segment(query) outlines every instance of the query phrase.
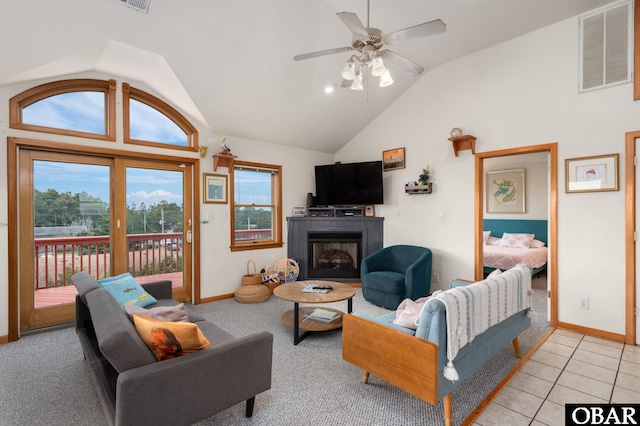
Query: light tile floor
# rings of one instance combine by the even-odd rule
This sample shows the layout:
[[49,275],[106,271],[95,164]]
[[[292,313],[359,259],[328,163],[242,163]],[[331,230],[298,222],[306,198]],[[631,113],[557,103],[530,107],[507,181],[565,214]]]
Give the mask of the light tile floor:
[[482,426],[497,425],[528,425],[539,426],[544,425],[555,426],[564,424],[564,403],[640,403],[640,346],[631,346],[565,330],[557,329],[528,361],[478,418],[474,424]]

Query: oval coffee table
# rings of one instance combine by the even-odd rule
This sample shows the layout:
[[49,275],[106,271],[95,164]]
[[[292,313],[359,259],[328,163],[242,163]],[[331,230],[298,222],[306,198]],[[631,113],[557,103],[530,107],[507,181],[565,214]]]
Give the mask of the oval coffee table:
[[[299,303],[327,303],[347,300],[348,306],[347,312],[352,313],[352,299],[355,294],[355,289],[347,284],[335,282],[312,280],[298,281],[282,284],[278,286],[274,289],[274,295],[282,299],[294,302],[294,309],[286,312],[281,317],[282,322],[288,326],[293,327],[294,331],[294,345],[296,345],[305,338],[311,332],[332,330],[342,327],[342,318],[343,312],[332,308],[322,308],[330,311],[339,313],[341,317],[328,323],[311,320],[305,320],[305,315],[315,309],[315,307],[299,307]],[[310,284],[323,285],[330,285],[333,289],[327,293],[309,293],[301,291]],[[299,330],[305,330],[301,335]]]

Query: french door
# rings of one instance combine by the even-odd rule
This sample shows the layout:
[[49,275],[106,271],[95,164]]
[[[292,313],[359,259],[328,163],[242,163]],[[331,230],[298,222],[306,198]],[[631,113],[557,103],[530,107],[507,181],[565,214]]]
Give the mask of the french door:
[[75,289],[70,281],[71,275],[82,270],[98,279],[129,272],[141,283],[169,278],[172,282],[174,298],[181,301],[191,301],[192,275],[192,166],[170,161],[152,161],[111,156],[75,154],[20,148],[18,156],[18,258],[20,329],[24,330],[73,321]]

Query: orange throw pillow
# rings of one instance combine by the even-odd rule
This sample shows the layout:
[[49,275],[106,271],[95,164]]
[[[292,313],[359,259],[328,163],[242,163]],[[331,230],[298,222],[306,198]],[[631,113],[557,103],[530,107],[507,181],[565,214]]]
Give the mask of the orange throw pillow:
[[140,337],[150,349],[158,361],[169,359],[181,356],[207,348],[211,346],[210,342],[206,338],[196,324],[185,322],[166,322],[139,315],[134,315],[133,318],[136,329]]

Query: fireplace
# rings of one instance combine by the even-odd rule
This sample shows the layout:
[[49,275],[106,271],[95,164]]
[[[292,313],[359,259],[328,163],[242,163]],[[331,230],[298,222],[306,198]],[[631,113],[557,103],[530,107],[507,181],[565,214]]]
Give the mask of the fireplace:
[[307,274],[308,278],[360,278],[360,263],[362,259],[362,233],[342,232],[310,232],[308,235],[308,265]]
[[356,282],[360,280],[360,264],[363,258],[383,248],[383,217],[288,217],[287,255],[298,262],[300,269],[298,280],[315,279],[322,279],[346,282]]

